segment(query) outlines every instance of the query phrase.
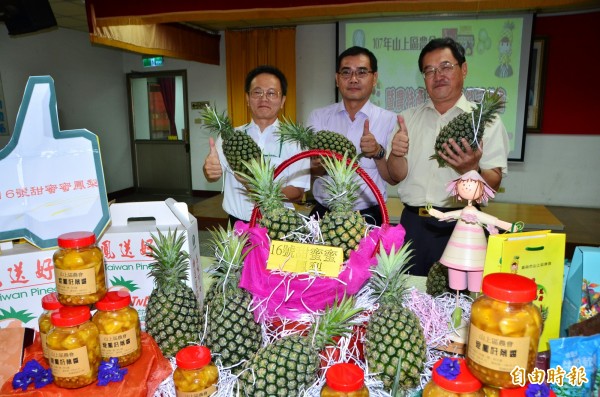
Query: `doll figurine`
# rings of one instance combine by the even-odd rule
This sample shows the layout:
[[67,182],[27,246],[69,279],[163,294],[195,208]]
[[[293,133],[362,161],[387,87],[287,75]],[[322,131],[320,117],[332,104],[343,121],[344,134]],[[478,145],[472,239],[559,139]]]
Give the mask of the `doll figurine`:
[[494,191],[476,171],[469,171],[448,184],[447,190],[459,200],[467,200],[467,205],[462,209],[444,213],[429,206],[427,211],[430,215],[443,221],[458,220],[440,260],[441,263],[449,268],[449,287],[456,290],[463,290],[467,288],[473,292],[480,292],[487,247],[487,239],[484,232],[484,226],[492,234],[498,234],[497,227],[506,230],[512,229],[513,224],[499,220],[495,217],[479,211],[472,203],[486,203],[488,199],[494,197]]

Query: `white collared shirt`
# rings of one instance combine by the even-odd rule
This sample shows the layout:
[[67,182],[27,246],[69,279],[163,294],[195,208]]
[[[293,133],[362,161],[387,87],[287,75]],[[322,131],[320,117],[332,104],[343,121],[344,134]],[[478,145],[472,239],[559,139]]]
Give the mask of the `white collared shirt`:
[[[313,127],[315,131],[326,130],[337,132],[347,137],[356,147],[357,153],[361,153],[360,142],[363,133],[365,120],[369,118],[369,128],[375,137],[378,143],[387,149],[394,132],[398,130],[397,117],[395,113],[376,106],[368,100],[352,121],[342,102],[337,103],[313,110],[309,117],[307,125]],[[359,163],[360,167],[368,174],[377,186],[385,201],[387,198],[387,184],[380,175],[373,159],[362,158]],[[374,194],[364,181],[358,177],[360,183],[359,196],[353,210],[362,210],[378,204]],[[329,195],[325,192],[321,178],[317,178],[313,185],[313,195],[320,204],[328,207],[326,200]]]
[[[408,109],[401,113],[405,120],[409,138],[409,150],[406,156],[408,163],[408,173],[406,179],[401,182],[398,187],[398,194],[403,203],[413,206],[422,206],[429,204],[440,207],[461,207],[446,190],[447,183],[461,176],[451,167],[440,168],[436,160],[428,158],[434,154],[435,140],[440,130],[454,118],[462,113],[471,111],[476,104],[469,102],[463,94],[455,106],[442,115],[434,107],[430,100],[419,106]],[[483,139],[483,154],[478,166],[483,169],[500,168],[504,177],[507,172],[507,159],[509,151],[509,142],[507,132],[500,118],[496,117],[484,130]]]

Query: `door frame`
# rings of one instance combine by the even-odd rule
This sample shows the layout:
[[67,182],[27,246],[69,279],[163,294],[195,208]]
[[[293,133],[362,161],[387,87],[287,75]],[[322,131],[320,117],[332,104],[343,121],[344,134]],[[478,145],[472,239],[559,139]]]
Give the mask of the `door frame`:
[[[187,77],[187,70],[168,70],[166,71],[138,72],[134,71],[126,74],[126,80],[128,104],[129,129],[130,133],[130,143],[134,185],[136,192],[149,193],[164,193],[192,195],[192,177],[189,135],[188,98]],[[145,139],[139,140],[136,137],[135,114],[132,86],[132,79],[147,78],[169,77],[167,76],[182,77],[183,95],[183,105],[184,131],[182,135],[182,139],[174,141]],[[180,189],[164,188],[159,187],[150,189],[140,186],[140,169],[145,166],[139,163],[138,149],[142,144],[146,147],[154,145],[183,145],[185,156],[183,160],[186,165],[185,167],[188,175],[183,178],[185,181]],[[139,141],[141,145],[137,145]]]

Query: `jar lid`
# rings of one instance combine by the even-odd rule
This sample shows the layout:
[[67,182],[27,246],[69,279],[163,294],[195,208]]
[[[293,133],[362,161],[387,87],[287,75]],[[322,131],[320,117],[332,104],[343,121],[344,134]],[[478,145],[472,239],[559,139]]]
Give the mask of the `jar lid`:
[[360,367],[352,363],[340,363],[332,366],[326,371],[326,384],[331,388],[337,391],[349,392],[358,390],[364,386],[364,372]]
[[117,310],[129,306],[131,302],[131,297],[128,291],[122,289],[118,290],[112,290],[107,292],[103,298],[99,301],[94,304],[98,310],[106,311]]
[[[468,370],[465,360],[461,358],[451,358],[447,357],[437,361],[434,365],[432,373],[432,378],[435,383],[444,389],[453,392],[461,393],[470,392],[475,392],[480,390],[482,386],[481,382]],[[448,372],[453,373],[454,376],[449,376]],[[452,368],[449,372],[448,370],[448,365]],[[441,369],[438,367],[444,365]]]
[[58,300],[58,295],[56,292],[52,292],[42,297],[41,301],[42,305],[42,308],[46,310],[54,310],[58,309],[63,306]]
[[209,349],[205,346],[196,345],[192,345],[184,348],[180,350],[176,355],[176,363],[177,367],[184,369],[197,369],[201,368],[205,366],[211,362],[211,353]]
[[52,313],[51,317],[51,321],[53,325],[60,327],[70,327],[79,325],[89,320],[90,318],[90,310],[88,306],[63,306],[57,312]]
[[517,274],[507,273],[493,273],[485,276],[482,283],[482,292],[489,297],[497,300],[516,303],[532,302],[536,299],[537,289],[537,284],[529,278]]
[[73,232],[65,233],[59,236],[57,240],[59,247],[66,248],[76,248],[88,246],[93,244],[97,241],[94,232],[82,231]]

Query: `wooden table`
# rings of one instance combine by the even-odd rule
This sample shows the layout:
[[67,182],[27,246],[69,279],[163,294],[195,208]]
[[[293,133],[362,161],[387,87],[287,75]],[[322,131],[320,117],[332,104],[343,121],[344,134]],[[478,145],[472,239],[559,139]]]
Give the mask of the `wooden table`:
[[[524,231],[537,230],[541,230],[564,231],[564,224],[543,205],[529,204],[517,204],[509,203],[489,202],[487,206],[482,207],[482,211],[496,217],[501,220],[512,223],[519,221],[524,223]],[[395,224],[399,223],[401,213],[403,209],[403,204],[397,197],[388,198],[387,206],[390,220],[390,223]]]

